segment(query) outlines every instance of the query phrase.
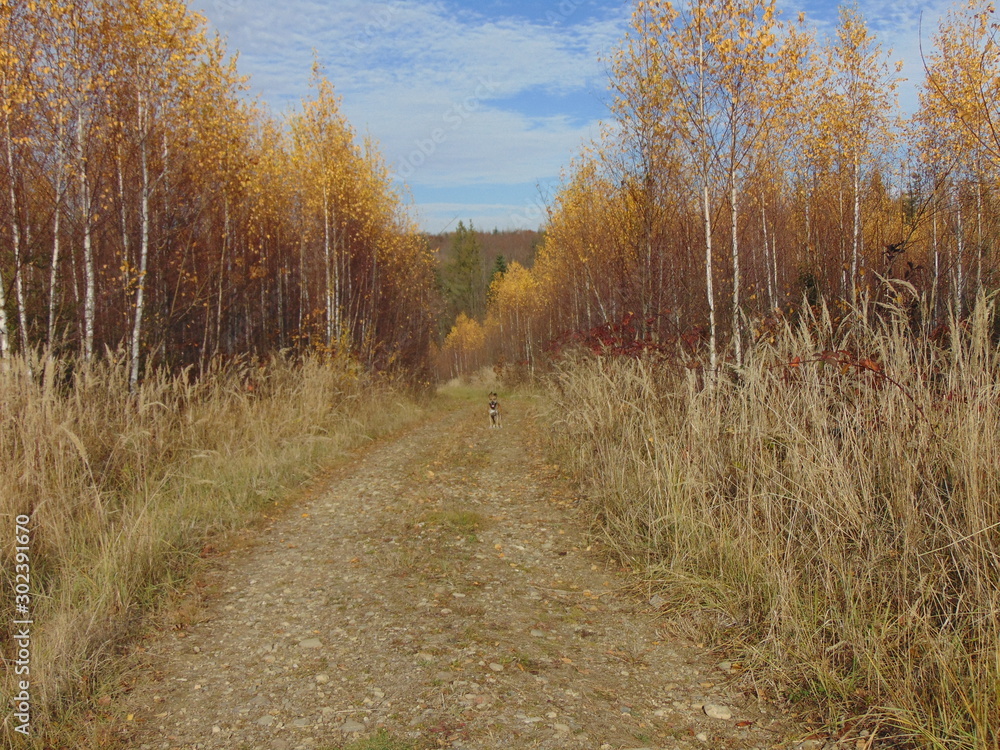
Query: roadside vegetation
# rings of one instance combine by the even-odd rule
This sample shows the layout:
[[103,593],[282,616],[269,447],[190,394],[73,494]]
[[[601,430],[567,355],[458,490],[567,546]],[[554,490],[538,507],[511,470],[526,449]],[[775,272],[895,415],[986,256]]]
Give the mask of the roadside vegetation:
[[[31,658],[32,736],[38,747],[58,746],[86,729],[96,697],[116,694],[121,657],[167,595],[183,588],[205,550],[224,545],[225,533],[245,527],[270,512],[296,487],[361,444],[419,418],[423,410],[404,388],[368,375],[354,362],[312,356],[300,361],[278,357],[259,365],[250,361],[217,366],[197,379],[187,370],[175,376],[158,370],[130,391],[127,360],[104,360],[71,373],[55,360],[34,363],[32,378],[23,362],[15,360],[0,375],[0,517],[11,520],[20,513],[31,516],[32,654]],[[14,620],[13,544],[0,546],[0,620],[5,631]],[[0,693],[14,695],[14,670],[5,670]],[[0,744],[19,746],[8,721]]]
[[696,613],[699,635],[745,668],[747,687],[819,715],[831,732],[864,725],[904,745],[983,749],[1000,744],[1000,586],[1000,349],[995,338],[997,307],[981,299],[973,314],[930,338],[912,336],[905,311],[895,307],[864,311],[836,326],[824,306],[761,332],[739,369],[724,369],[709,383],[704,372],[684,366],[684,358],[596,356],[589,352],[566,356],[552,378],[553,420],[558,453],[587,486],[601,535],[636,571],[646,591],[670,613]]

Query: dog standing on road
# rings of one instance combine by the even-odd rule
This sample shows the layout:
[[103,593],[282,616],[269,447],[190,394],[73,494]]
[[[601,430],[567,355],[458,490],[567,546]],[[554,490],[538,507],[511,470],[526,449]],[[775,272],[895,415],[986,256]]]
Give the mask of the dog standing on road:
[[496,393],[492,391],[489,395],[489,410],[490,428],[501,428],[501,416],[499,404]]

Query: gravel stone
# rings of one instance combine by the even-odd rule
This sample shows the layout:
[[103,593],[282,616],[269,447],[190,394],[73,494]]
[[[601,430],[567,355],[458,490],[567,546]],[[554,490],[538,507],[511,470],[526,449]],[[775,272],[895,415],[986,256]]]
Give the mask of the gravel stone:
[[708,703],[703,706],[704,713],[710,718],[722,720],[730,720],[733,714],[730,708],[723,705]]

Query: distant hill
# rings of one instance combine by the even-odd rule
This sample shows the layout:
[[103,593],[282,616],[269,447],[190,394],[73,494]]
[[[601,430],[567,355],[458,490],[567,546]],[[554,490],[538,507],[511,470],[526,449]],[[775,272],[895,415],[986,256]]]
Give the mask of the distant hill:
[[[529,269],[533,264],[537,250],[544,236],[542,232],[527,230],[502,231],[498,230],[487,232],[476,230],[475,234],[482,251],[484,269],[487,273],[493,269],[497,256],[502,255],[508,264],[514,260]],[[430,247],[441,262],[449,260],[454,232],[427,235]]]

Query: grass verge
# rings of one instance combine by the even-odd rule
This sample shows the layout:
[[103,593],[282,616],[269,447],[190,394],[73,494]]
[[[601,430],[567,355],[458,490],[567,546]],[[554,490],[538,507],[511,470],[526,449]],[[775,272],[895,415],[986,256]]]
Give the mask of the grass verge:
[[31,741],[17,734],[13,720],[2,723],[0,746],[58,747],[66,743],[67,724],[87,716],[87,706],[111,674],[124,646],[135,636],[149,611],[186,579],[208,538],[249,524],[262,509],[354,447],[420,418],[423,409],[400,389],[373,381],[349,362],[297,361],[278,358],[262,367],[245,363],[218,367],[197,379],[154,372],[134,393],[129,393],[127,365],[122,361],[103,362],[69,375],[62,363],[13,361],[0,375],[0,516],[4,529],[0,551],[0,628],[6,658],[13,656],[13,623],[17,618],[15,594],[15,518],[30,517],[31,658],[29,675],[4,670],[0,693],[15,696],[21,679],[30,681]]
[[901,310],[889,310],[836,325],[824,311],[760,337],[742,368],[705,385],[696,371],[662,362],[584,357],[566,362],[552,381],[557,448],[589,486],[600,528],[619,554],[642,572],[646,585],[674,609],[700,612],[701,636],[743,658],[756,687],[818,709],[829,727],[849,736],[851,726],[877,725],[898,744],[944,748],[996,748],[1000,743],[1000,351],[993,339],[996,309],[982,302],[973,317],[936,340],[913,335]]

